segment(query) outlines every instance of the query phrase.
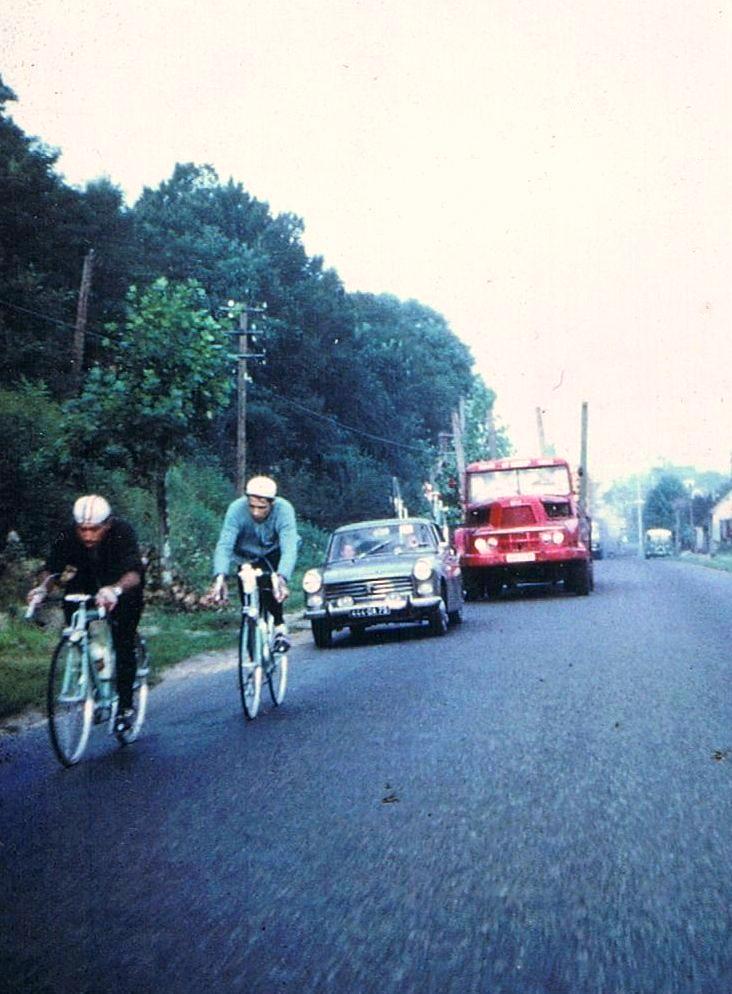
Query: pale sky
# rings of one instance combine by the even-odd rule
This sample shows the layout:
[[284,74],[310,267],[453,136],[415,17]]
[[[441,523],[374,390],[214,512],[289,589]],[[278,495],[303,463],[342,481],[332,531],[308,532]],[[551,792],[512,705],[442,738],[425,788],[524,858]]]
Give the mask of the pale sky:
[[125,191],[128,202],[170,176],[176,161],[213,164],[223,181],[232,176],[276,213],[290,211],[304,218],[306,249],[337,270],[348,289],[414,298],[442,313],[475,355],[477,369],[498,394],[497,411],[520,454],[536,453],[536,407],[543,408],[546,439],[577,463],[582,400],[588,401],[590,473],[602,482],[667,461],[728,472],[732,447],[732,240],[732,48],[732,5],[720,0],[344,0],[5,0],[0,11],[0,71],[20,100],[8,108],[20,127],[62,151],[58,169],[75,185],[105,174]]

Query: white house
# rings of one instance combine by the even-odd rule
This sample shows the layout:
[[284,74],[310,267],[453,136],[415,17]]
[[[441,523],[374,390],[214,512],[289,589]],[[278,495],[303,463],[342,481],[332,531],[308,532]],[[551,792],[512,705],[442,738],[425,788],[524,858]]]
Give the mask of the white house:
[[715,548],[721,543],[732,545],[732,491],[730,491],[713,507],[711,516],[712,522],[712,531],[711,535],[712,543],[712,548]]

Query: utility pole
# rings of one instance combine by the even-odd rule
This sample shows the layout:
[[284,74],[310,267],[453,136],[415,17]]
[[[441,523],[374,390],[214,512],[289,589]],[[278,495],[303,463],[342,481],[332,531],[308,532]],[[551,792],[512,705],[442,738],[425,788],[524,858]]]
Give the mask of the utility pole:
[[456,462],[459,479],[459,490],[461,502],[464,500],[465,495],[464,491],[465,483],[465,459],[463,443],[463,429],[461,417],[459,411],[452,411],[453,442],[455,451]]
[[640,558],[644,558],[645,553],[644,544],[643,519],[643,501],[641,497],[640,484],[640,477],[636,478],[636,495],[638,539],[638,554]]
[[487,415],[486,422],[488,442],[488,455],[489,459],[497,459],[497,441],[493,406],[491,405],[488,410]]
[[582,512],[587,513],[588,481],[587,468],[588,426],[588,402],[582,402],[581,418],[580,471],[579,502]]
[[546,455],[546,446],[542,412],[541,407],[537,406],[536,409],[536,415],[538,435],[539,445],[539,455],[542,456]]
[[236,479],[237,494],[244,494],[246,482],[246,418],[247,384],[248,332],[248,312],[245,306],[239,317],[239,352],[237,378],[237,446]]
[[82,382],[86,327],[88,310],[88,302],[92,279],[95,252],[92,247],[87,253],[84,259],[81,282],[77,306],[76,322],[72,344],[71,371],[71,392],[75,395],[80,392]]
[[[240,312],[238,329],[227,333],[238,338],[238,352],[230,356],[238,362],[237,377],[237,437],[236,460],[236,488],[239,495],[244,493],[247,476],[246,464],[247,448],[246,421],[248,372],[247,367],[248,360],[262,357],[264,353],[249,353],[249,332],[248,322],[249,314],[261,313],[265,308],[251,308],[244,306]],[[229,310],[235,306],[234,301],[229,301]]]

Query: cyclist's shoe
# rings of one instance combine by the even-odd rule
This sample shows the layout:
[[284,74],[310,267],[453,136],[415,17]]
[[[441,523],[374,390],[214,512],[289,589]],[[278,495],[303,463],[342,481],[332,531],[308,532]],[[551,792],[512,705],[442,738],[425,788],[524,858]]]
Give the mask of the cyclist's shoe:
[[276,654],[283,654],[288,652],[291,646],[291,644],[285,633],[280,632],[276,632],[273,642],[273,652]]
[[115,733],[122,734],[128,732],[133,728],[136,717],[136,712],[134,708],[124,708],[119,711],[115,720]]

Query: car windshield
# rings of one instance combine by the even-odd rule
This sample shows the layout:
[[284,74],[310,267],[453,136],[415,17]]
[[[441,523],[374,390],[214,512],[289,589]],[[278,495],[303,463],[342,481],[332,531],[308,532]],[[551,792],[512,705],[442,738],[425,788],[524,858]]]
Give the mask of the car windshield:
[[385,554],[402,554],[414,551],[433,551],[437,548],[434,532],[427,524],[406,521],[368,527],[361,527],[338,532],[334,535],[329,551],[328,562],[358,559],[367,556]]
[[566,466],[557,465],[496,470],[468,473],[468,498],[470,502],[483,502],[506,497],[531,494],[538,495],[546,494],[567,495],[571,492],[569,473]]

